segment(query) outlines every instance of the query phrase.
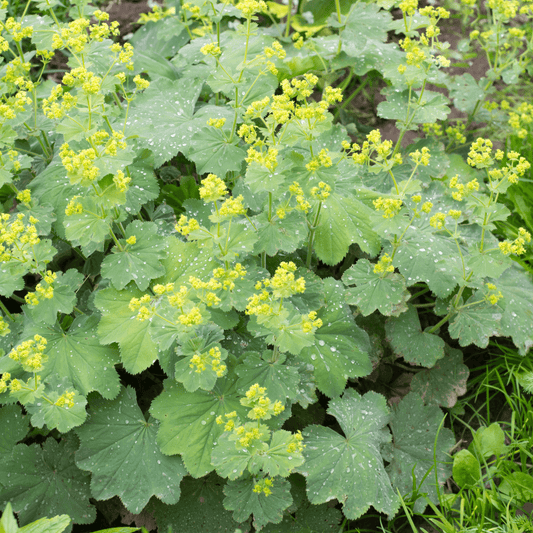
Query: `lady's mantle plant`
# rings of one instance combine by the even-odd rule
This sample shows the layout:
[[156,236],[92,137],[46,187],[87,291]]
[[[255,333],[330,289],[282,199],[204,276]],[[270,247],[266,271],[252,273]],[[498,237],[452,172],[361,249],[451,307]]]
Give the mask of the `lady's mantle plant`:
[[[153,512],[160,528],[205,529],[252,522],[257,530],[296,519],[302,527],[318,512],[335,528],[340,512],[324,504],[337,498],[347,519],[358,519],[372,506],[392,518],[399,509],[399,495],[413,498],[413,483],[435,503],[437,486],[450,475],[448,455],[454,444],[452,432],[442,426],[442,407],[451,408],[467,375],[459,346],[486,347],[491,336],[509,336],[523,355],[531,346],[532,281],[513,259],[523,254],[532,237],[525,229],[503,242],[494,235],[495,223],[510,216],[500,199],[531,167],[516,151],[495,149],[487,137],[468,143],[466,159],[449,147],[466,145],[466,126],[440,127],[450,111],[448,98],[425,87],[438,79],[472,121],[483,113],[482,101],[492,85],[458,96],[459,79],[448,76],[447,43],[439,42],[439,21],[450,14],[443,8],[417,8],[417,1],[396,2],[404,16],[396,21],[375,3],[355,3],[346,15],[338,11],[333,33],[319,35],[316,28],[293,34],[278,25],[279,6],[252,0],[216,3],[200,0],[159,9],[141,19],[144,25],[124,46],[112,40],[119,30],[106,14],[80,0],[71,3],[71,23],[57,20],[54,1],[43,0],[37,13],[11,18],[2,3],[1,193],[5,212],[1,215],[0,252],[1,336],[0,420],[8,429],[0,454],[0,499],[11,504],[23,524],[50,514],[67,514],[77,523],[92,523],[99,503],[117,495],[130,513]],[[396,120],[402,134],[395,145],[374,129],[356,143],[331,114],[344,98],[339,75],[348,64],[359,77],[376,68],[388,82],[379,115]],[[364,378],[399,359],[418,368],[409,393],[389,409],[386,396],[370,389]],[[524,67],[513,44],[492,66],[493,78]],[[57,83],[42,76],[57,51],[67,55],[69,69]],[[160,184],[182,161],[194,176],[181,176],[181,186]],[[500,32],[512,17],[499,3],[488,3]],[[401,149],[405,132],[423,126],[427,138]],[[330,399],[327,413],[338,421],[337,429],[325,426],[317,392]],[[403,34],[399,46],[386,42],[388,30]],[[488,54],[494,54],[490,35],[480,37]],[[259,16],[273,19],[271,28],[258,27]],[[423,511],[426,500],[417,499],[414,510]],[[202,524],[189,524],[191,512]]]

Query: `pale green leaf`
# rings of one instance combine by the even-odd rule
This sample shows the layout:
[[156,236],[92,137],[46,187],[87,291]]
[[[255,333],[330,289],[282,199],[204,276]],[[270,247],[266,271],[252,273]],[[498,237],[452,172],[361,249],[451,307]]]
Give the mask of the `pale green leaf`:
[[134,288],[120,291],[110,287],[96,293],[95,300],[95,305],[102,313],[102,317],[98,326],[98,333],[101,343],[105,345],[115,342],[119,344],[121,358],[125,369],[132,374],[136,374],[147,368],[155,361],[158,352],[157,347],[150,334],[150,321],[140,321],[135,319],[138,311],[131,311],[128,306],[133,296],[138,298],[144,294]]
[[344,302],[344,289],[341,282],[328,277],[324,282],[325,305],[318,311],[318,316],[324,324],[316,331],[314,345],[302,351],[301,358],[306,362],[313,365],[318,388],[329,397],[336,397],[343,393],[348,378],[361,377],[370,374],[372,367],[369,356],[370,346],[367,334],[356,325],[349,307]]
[[123,252],[115,247],[112,254],[105,257],[101,267],[101,276],[111,279],[115,288],[122,290],[130,281],[134,281],[141,291],[146,291],[151,280],[164,275],[165,270],[160,261],[166,254],[165,249],[168,241],[163,237],[159,236],[157,232],[157,226],[152,222],[141,222],[137,220],[127,226],[125,238],[136,237],[136,243],[129,246],[123,238],[119,241],[124,248]]
[[11,405],[6,405],[0,408],[0,427],[4,428],[0,436],[0,461],[11,456],[14,446],[26,436],[29,426],[28,416],[23,415],[21,407],[16,404]]
[[345,285],[357,285],[353,288],[349,288],[346,292],[346,303],[357,306],[361,313],[366,316],[377,310],[388,316],[397,316],[406,311],[407,307],[406,302],[412,296],[406,289],[405,279],[401,274],[389,273],[382,278],[379,273],[374,273],[374,266],[366,259],[361,259],[345,272],[342,278]]
[[265,211],[252,219],[258,230],[258,240],[253,251],[258,254],[264,252],[269,256],[273,257],[280,251],[291,253],[297,250],[301,245],[307,234],[307,228],[305,220],[297,211],[291,211],[282,220],[275,216],[268,222],[268,216]]

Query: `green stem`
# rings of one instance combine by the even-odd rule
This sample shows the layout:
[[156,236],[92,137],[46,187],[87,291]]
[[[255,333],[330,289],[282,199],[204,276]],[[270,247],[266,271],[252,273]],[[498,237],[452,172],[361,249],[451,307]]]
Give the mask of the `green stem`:
[[343,111],[354,98],[364,89],[368,82],[368,78],[365,78],[361,84],[359,86],[347,99],[343,101],[342,105],[337,109],[334,116],[335,121],[338,117],[341,111]]
[[[339,25],[342,22],[340,4],[340,0],[335,0],[335,4],[338,21]],[[339,34],[339,41],[338,46],[337,55],[340,54],[342,46],[342,40]]]
[[306,266],[310,269],[311,265],[312,253],[314,237],[315,231],[318,224],[321,209],[322,205],[322,202],[319,202],[316,215],[315,216],[312,227],[310,230],[309,235],[307,254],[306,262]]
[[293,0],[288,0],[288,11],[286,24],[285,33],[285,37],[288,37],[290,32],[290,27],[291,23],[292,13]]
[[0,308],[2,309],[6,316],[8,316],[11,321],[14,321],[14,317],[12,315],[7,309],[4,304],[0,301]]

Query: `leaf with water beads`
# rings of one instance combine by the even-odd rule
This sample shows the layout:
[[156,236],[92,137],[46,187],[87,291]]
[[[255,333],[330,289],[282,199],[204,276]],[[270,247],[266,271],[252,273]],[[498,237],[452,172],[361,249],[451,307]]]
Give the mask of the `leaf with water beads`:
[[242,419],[246,418],[247,410],[240,403],[241,396],[237,394],[233,376],[231,374],[217,381],[213,391],[207,391],[197,390],[191,393],[187,392],[182,385],[170,380],[164,381],[164,390],[152,403],[150,410],[151,414],[161,422],[157,440],[162,452],[167,455],[181,454],[186,467],[190,474],[194,477],[201,477],[212,471],[211,456],[214,444],[223,432],[224,426],[216,424],[216,416],[236,411]]
[[121,291],[110,287],[97,292],[94,301],[96,306],[102,313],[98,329],[99,341],[105,345],[115,342],[119,344],[121,358],[125,369],[132,374],[139,373],[151,365],[157,357],[158,349],[150,334],[150,320],[140,321],[135,319],[138,313],[129,309],[129,303],[133,297],[139,298],[144,294],[134,287]]
[[235,368],[235,372],[239,377],[237,384],[239,392],[244,395],[249,388],[256,383],[267,389],[269,398],[273,401],[279,400],[285,403],[287,399],[293,400],[296,396],[300,378],[298,370],[287,362],[285,354],[279,354],[278,360],[273,360],[271,351],[266,351],[261,355],[251,352],[245,353],[246,358]]
[[[413,486],[413,478],[416,482],[418,491],[425,494],[434,504],[439,502],[436,484],[434,468],[437,468],[437,474],[440,486],[451,476],[451,468],[445,463],[449,461],[449,453],[455,443],[455,439],[451,430],[447,428],[439,428],[444,415],[440,408],[435,405],[424,405],[423,401],[418,394],[411,392],[401,400],[399,404],[392,407],[392,418],[390,424],[393,436],[393,442],[384,446],[383,456],[389,463],[386,469],[394,488],[399,490],[403,497],[411,494]],[[425,498],[420,498],[415,501],[414,512],[423,513],[427,505]],[[422,483],[424,476],[429,472],[427,476]]]
[[27,445],[19,444],[14,447],[11,458],[0,463],[0,478],[4,487],[0,494],[0,508],[4,508],[6,502],[10,501],[14,512],[17,512],[20,523],[24,525],[46,516],[61,514],[66,514],[77,524],[90,524],[96,519],[96,510],[90,502],[90,475],[78,469],[74,461],[74,454],[78,446],[78,439],[71,434],[62,438],[59,443],[53,438],[48,438],[41,446],[37,444]]
[[533,345],[533,280],[531,274],[522,269],[515,262],[510,270],[506,271],[500,279],[492,280],[496,285],[498,290],[502,292],[503,298],[497,303],[504,309],[500,324],[500,334],[506,336],[510,336],[519,351],[520,355],[525,356]]
[[257,228],[259,240],[256,243],[254,250],[257,254],[264,252],[269,256],[273,257],[280,251],[291,253],[297,250],[302,243],[307,234],[307,228],[305,220],[299,213],[292,211],[282,219],[274,217],[269,220],[266,212],[260,214],[253,218],[253,222]]
[[120,362],[118,349],[114,346],[105,346],[100,343],[97,331],[98,317],[94,315],[88,316],[84,315],[76,318],[66,333],[57,323],[53,328],[33,324],[24,331],[29,335],[39,334],[47,338],[47,343],[45,353],[48,359],[43,370],[40,374],[44,378],[54,373],[58,375],[67,377],[72,383],[73,387],[86,397],[90,392],[96,390],[105,398],[112,399],[119,393],[120,387],[119,376],[114,366]]
[[416,307],[409,306],[406,312],[397,317],[392,317],[387,320],[386,326],[387,338],[395,354],[402,357],[409,363],[419,365],[430,368],[433,367],[436,361],[444,356],[444,348],[445,344],[442,338],[426,332],[422,330]]
[[352,196],[333,192],[326,200],[322,207],[319,221],[315,232],[314,243],[314,249],[317,256],[320,260],[328,265],[335,265],[345,257],[351,244],[357,243],[364,252],[374,255],[378,253],[381,242],[377,234],[373,231],[370,221],[370,216],[374,211]]
[[91,418],[85,425],[77,430],[81,443],[80,447],[76,454],[76,463],[81,469],[91,471],[91,493],[96,499],[105,500],[118,495],[128,510],[133,513],[140,513],[153,495],[170,505],[176,503],[180,496],[180,482],[186,471],[180,458],[164,456],[156,443],[158,424],[151,416],[146,420],[137,403],[135,390],[127,386],[115,400],[109,401],[96,398],[90,403]]
[[259,530],[268,523],[280,523],[283,517],[283,511],[291,505],[292,501],[292,497],[290,493],[290,483],[283,479],[276,478],[270,488],[272,492],[268,496],[262,492],[258,493],[253,491],[257,482],[252,478],[228,481],[224,489],[225,496],[224,505],[226,509],[234,511],[233,516],[237,522],[243,522],[253,513],[253,526]]
[[[34,427],[42,428],[45,424],[49,430],[56,429],[62,433],[66,433],[75,427],[82,425],[85,421],[87,417],[86,406],[87,402],[85,397],[81,395],[73,388],[72,384],[68,378],[55,374],[51,374],[44,382],[43,394],[47,397],[40,397],[24,406],[31,415],[31,422]],[[65,405],[57,405],[55,402],[63,395],[69,393],[74,393],[72,400],[74,403],[72,407]]]
[[[13,405],[5,405],[0,408],[0,427],[4,428],[0,436],[0,462],[4,459],[10,459],[14,446],[26,436],[29,426],[28,416],[23,416],[20,405],[15,404]],[[0,486],[3,484],[0,481]]]
[[341,282],[328,277],[324,282],[325,305],[318,311],[318,316],[323,322],[322,326],[315,331],[315,344],[303,350],[300,356],[304,361],[313,365],[318,388],[329,397],[336,397],[343,393],[348,378],[362,377],[368,375],[372,369],[369,356],[370,346],[367,334],[356,325],[351,312],[344,300],[344,289]]
[[157,227],[153,222],[141,222],[137,220],[127,226],[125,239],[135,237],[136,243],[129,245],[123,239],[122,244],[125,250],[119,250],[116,246],[113,250],[113,254],[106,256],[101,267],[101,275],[112,280],[113,286],[121,291],[129,282],[134,281],[141,291],[145,291],[152,279],[162,276],[166,272],[160,261],[166,254],[167,241],[164,237],[158,236]]
[[165,78],[159,78],[152,82],[148,88],[139,96],[135,100],[130,111],[126,130],[129,135],[136,134],[140,136],[137,141],[141,147],[150,149],[154,154],[154,167],[159,167],[188,146],[190,135],[188,128],[193,116],[194,108],[203,84],[196,79],[188,79],[171,81]]
[[231,142],[226,138],[232,133],[228,130],[218,129],[211,127],[205,127],[191,136],[186,154],[187,158],[195,163],[198,174],[213,173],[219,176],[223,177],[230,171],[239,171],[246,155],[245,150],[238,146],[240,139],[236,134]]
[[384,397],[374,392],[369,392],[362,396],[352,389],[348,389],[341,398],[330,401],[328,413],[336,418],[342,429],[343,435],[327,427],[313,425],[304,430],[304,442],[306,446],[304,450],[305,463],[297,470],[306,477],[308,500],[315,505],[337,498],[343,505],[343,513],[347,518],[355,520],[364,514],[371,505],[377,510],[391,517],[398,511],[399,502],[385,469],[380,451],[382,445],[390,441],[390,435],[385,427],[389,419],[389,414]]
[[[498,336],[503,334],[502,328],[500,322],[502,318],[502,310],[498,303],[494,305],[486,301],[483,301],[484,295],[481,291],[476,291],[464,304],[463,308],[456,309],[456,313],[451,320],[448,329],[450,336],[455,339],[459,339],[459,344],[464,347],[473,344],[481,348],[487,348],[490,336]],[[468,306],[476,302],[481,302],[474,305]]]
[[412,295],[406,289],[405,278],[400,274],[390,273],[383,277],[373,271],[374,267],[367,259],[361,259],[344,273],[342,280],[346,286],[356,285],[356,287],[350,288],[346,291],[346,303],[357,306],[361,313],[366,316],[377,310],[388,316],[397,316],[406,311],[407,307],[406,303]]

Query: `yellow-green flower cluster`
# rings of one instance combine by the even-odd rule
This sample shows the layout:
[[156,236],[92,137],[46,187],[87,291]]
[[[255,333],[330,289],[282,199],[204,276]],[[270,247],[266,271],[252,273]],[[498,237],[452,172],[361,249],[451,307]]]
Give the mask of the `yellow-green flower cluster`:
[[493,159],[491,155],[492,149],[492,141],[489,139],[478,138],[472,145],[468,155],[467,162],[470,166],[481,169],[489,167],[493,164]]
[[13,259],[24,262],[30,260],[31,256],[26,248],[36,245],[40,240],[37,235],[37,231],[34,224],[39,221],[31,215],[29,219],[30,224],[23,224],[24,214],[19,213],[14,221],[10,222],[10,215],[3,212],[0,216],[0,261],[9,261]]
[[11,378],[11,374],[5,371],[0,379],[0,394],[4,393],[7,389],[8,387],[8,383]]
[[36,287],[35,292],[26,294],[25,299],[26,303],[31,306],[37,306],[39,302],[45,299],[52,299],[54,295],[54,290],[53,283],[57,278],[57,274],[51,271],[47,271],[42,280]]
[[412,151],[409,155],[414,163],[418,166],[421,164],[426,167],[429,163],[430,155],[429,150],[427,147],[423,147],[421,151],[417,150],[413,152]]
[[11,351],[8,355],[12,360],[18,362],[26,372],[30,372],[34,373],[43,370],[44,366],[43,365],[47,358],[43,353],[46,348],[47,342],[45,338],[39,335],[35,335],[33,338],[23,342],[13,349]]
[[77,202],[78,195],[75,195],[69,202],[65,209],[65,213],[67,216],[71,216],[75,214],[81,214],[83,211],[83,207],[81,203]]
[[329,185],[322,181],[318,183],[318,187],[313,187],[311,190],[311,196],[316,199],[320,201],[324,201],[330,196],[331,188]]
[[218,214],[223,217],[232,217],[246,214],[246,209],[243,204],[244,198],[242,195],[235,197],[230,197],[225,200],[222,204],[219,210]]
[[226,291],[232,291],[235,287],[235,280],[244,278],[247,272],[241,264],[237,263],[233,269],[227,269],[219,267],[213,270],[213,276],[216,280],[220,280],[222,284],[222,289]]
[[95,148],[84,149],[77,153],[70,149],[69,143],[64,143],[61,147],[59,155],[60,155],[64,168],[66,169],[72,184],[81,183],[86,186],[98,179],[100,172],[99,168],[94,165],[94,162],[97,157],[97,153]]
[[297,202],[296,209],[307,213],[311,207],[310,203],[305,199],[304,192],[298,182],[293,182],[293,184],[289,187],[289,191],[291,195],[291,199],[294,196]]
[[[50,96],[42,101],[42,107],[44,115],[48,118],[55,119],[61,119],[66,113],[69,110],[77,104],[78,98],[70,93],[64,91],[61,85],[56,85],[52,90]],[[61,96],[61,103],[57,102]]]
[[[515,112],[510,112],[508,123],[514,131],[514,134],[523,139],[527,137],[530,126],[533,122],[533,104],[526,102],[522,102],[517,108]],[[501,106],[504,110],[504,103],[502,100]]]
[[275,56],[280,59],[284,59],[286,56],[286,52],[283,48],[283,46],[277,41],[272,42],[272,47],[265,47],[264,49],[264,53],[267,58],[271,58]]
[[207,121],[207,125],[213,127],[217,129],[221,129],[225,124],[226,120],[225,118],[214,119],[216,118],[211,118]]
[[26,189],[22,191],[21,191],[17,194],[16,199],[20,202],[25,204],[28,205],[31,203],[31,193],[30,189]]
[[134,312],[137,311],[136,319],[140,321],[144,321],[152,318],[155,312],[155,306],[151,305],[148,308],[148,304],[151,304],[151,299],[150,295],[146,294],[139,298],[135,297],[131,299],[128,306],[130,310]]
[[386,252],[379,260],[374,267],[373,272],[376,274],[380,274],[382,278],[389,273],[394,272],[394,267],[392,264],[392,259]]
[[61,395],[53,404],[60,407],[64,407],[68,409],[74,407],[75,403],[72,399],[76,396],[74,391],[67,391]]
[[460,176],[456,175],[451,178],[449,184],[449,188],[456,190],[451,193],[453,198],[458,201],[462,201],[466,197],[470,196],[474,191],[479,191],[479,184],[477,179],[473,179],[466,184],[459,183],[459,177]]
[[267,498],[272,492],[271,487],[273,486],[273,482],[272,479],[268,478],[263,478],[265,479],[260,480],[254,485],[253,492],[256,493],[264,493]]
[[222,377],[225,373],[226,369],[226,365],[222,364],[221,359],[222,355],[219,347],[213,347],[207,352],[199,354],[195,354],[191,359],[189,366],[197,373],[201,373],[209,367],[216,373],[217,377]]
[[117,188],[120,192],[125,192],[128,188],[129,183],[131,182],[131,178],[129,177],[125,177],[124,172],[120,170],[119,169],[115,175],[114,174],[113,181],[114,183]]
[[126,239],[126,243],[129,245],[132,245],[136,244],[136,236],[130,236],[130,237]]
[[[374,161],[372,162],[384,163],[392,153],[393,149],[393,143],[389,140],[382,141],[380,131],[376,129],[370,132],[367,136],[367,140],[365,140],[361,146],[355,143],[348,148],[349,143],[346,140],[343,144],[343,148],[349,152],[354,162],[358,164],[362,164]],[[393,164],[401,164],[402,162],[401,154],[396,154],[392,160]]]
[[248,18],[252,17],[255,13],[260,12],[267,11],[268,9],[267,4],[262,0],[241,0],[237,3],[236,8],[240,10],[245,17]]
[[384,199],[380,197],[372,202],[377,211],[383,211],[383,218],[392,218],[399,213],[402,207],[403,203],[402,199],[392,199],[394,198]]
[[496,305],[499,300],[503,298],[501,291],[498,291],[496,285],[495,285],[491,283],[487,283],[486,285],[488,290],[488,292],[485,296],[486,301],[487,301],[492,305]]
[[322,320],[317,317],[317,311],[313,311],[308,314],[302,317],[302,329],[305,333],[309,333],[314,332],[318,328],[320,328],[323,324]]
[[278,165],[277,157],[278,155],[278,150],[272,147],[268,148],[268,150],[262,151],[264,150],[258,151],[251,147],[248,150],[246,159],[244,160],[248,163],[255,162],[264,167],[271,172],[275,170]]
[[516,255],[520,255],[524,254],[526,250],[524,245],[531,242],[531,235],[528,231],[523,228],[519,228],[518,234],[517,238],[513,241],[507,240],[499,243],[499,247],[501,251],[504,255],[514,254]]
[[10,329],[7,323],[1,315],[0,317],[0,336],[3,337],[10,333],[11,330]]
[[438,212],[430,218],[430,225],[438,230],[442,229],[444,227],[446,218],[446,214],[442,212]]
[[214,174],[208,174],[207,178],[201,181],[202,185],[199,190],[200,197],[206,202],[215,202],[220,199],[227,195],[228,191],[226,186],[223,180],[219,178]]
[[146,80],[139,75],[136,75],[133,79],[134,82],[138,91],[146,89],[150,86],[150,81]]
[[22,29],[22,23],[15,21],[14,17],[9,17],[4,23],[0,22],[0,30],[5,30],[12,37],[14,41],[18,43],[24,38],[28,38],[32,36],[34,30],[33,26],[28,26]]
[[462,144],[466,143],[466,136],[463,134],[467,126],[463,123],[459,123],[453,127],[451,126],[447,127],[445,131],[447,136],[450,140],[455,142],[458,144]]
[[241,398],[240,404],[251,409],[247,414],[247,417],[253,420],[269,420],[272,416],[276,416],[285,410],[285,408],[281,401],[272,402],[267,396],[266,387],[261,387],[256,383],[249,388],[249,389],[246,393],[245,398]]
[[175,226],[176,231],[180,233],[185,236],[190,234],[190,233],[200,229],[200,226],[197,220],[193,218],[189,218],[185,215],[181,215],[178,222]]
[[307,171],[314,172],[323,167],[327,168],[332,166],[332,159],[329,154],[329,150],[325,149],[322,149],[317,156],[313,157],[311,161],[306,164]]
[[519,6],[519,2],[516,0],[489,0],[488,5],[495,13],[501,17],[506,20],[514,18],[516,16]]
[[142,13],[138,21],[136,21],[140,24],[145,24],[151,21],[155,22],[170,16],[175,15],[176,11],[175,7],[164,9],[160,5],[155,4],[152,8],[152,13]]
[[202,46],[200,50],[202,54],[206,55],[210,55],[215,57],[221,55],[222,52],[220,47],[214,44],[214,43],[210,43],[203,46]]

